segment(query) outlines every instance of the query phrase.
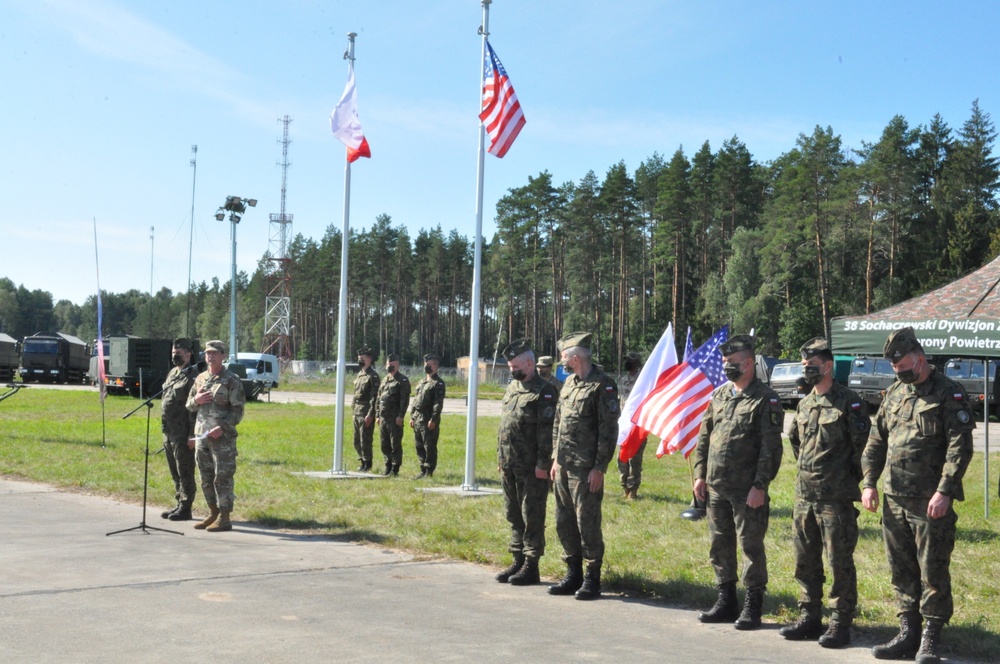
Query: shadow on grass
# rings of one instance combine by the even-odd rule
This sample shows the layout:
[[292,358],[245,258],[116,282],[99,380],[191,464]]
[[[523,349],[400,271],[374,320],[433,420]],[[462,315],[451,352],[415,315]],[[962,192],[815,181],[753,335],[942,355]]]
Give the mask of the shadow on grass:
[[956,540],[973,543],[995,542],[1000,538],[1000,533],[982,529],[966,529],[959,527],[956,531]]
[[[47,443],[91,447],[115,447],[115,443],[104,443],[100,440],[84,440],[68,437],[53,437],[47,436],[31,441],[34,443]],[[150,451],[151,456],[155,452],[155,447],[151,442]]]
[[[386,536],[377,532],[350,526],[347,522],[342,520],[330,522],[326,522],[309,519],[285,519],[259,515],[254,517],[253,522],[246,524],[246,529],[252,529],[260,535],[290,540],[305,541],[320,539],[342,542],[351,542],[379,544],[384,544],[389,540]],[[254,526],[273,529],[281,529],[289,531],[310,531],[308,532],[278,532],[262,530],[257,530]]]

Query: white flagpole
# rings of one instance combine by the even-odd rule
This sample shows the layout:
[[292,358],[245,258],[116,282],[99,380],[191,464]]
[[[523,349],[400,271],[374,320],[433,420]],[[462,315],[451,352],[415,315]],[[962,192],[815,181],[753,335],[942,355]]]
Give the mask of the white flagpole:
[[[345,419],[345,391],[347,320],[347,300],[348,260],[350,217],[351,161],[345,158],[344,206],[342,236],[342,252],[338,314],[338,343],[337,362],[334,454],[331,474],[346,474],[343,459],[343,443]],[[349,67],[353,67],[354,57],[354,44],[356,33],[351,32],[347,34],[349,42],[348,49],[343,58],[349,61]]]
[[[478,490],[475,480],[476,437],[477,423],[479,335],[481,308],[480,300],[481,284],[482,230],[484,176],[485,150],[485,128],[480,121],[479,134],[476,205],[476,223],[474,249],[474,264],[473,285],[470,315],[471,320],[468,389],[465,475],[462,489],[472,491]],[[480,30],[482,37],[481,57],[479,61],[479,107],[482,105],[483,69],[487,51],[489,8],[492,0],[482,0],[483,18]]]

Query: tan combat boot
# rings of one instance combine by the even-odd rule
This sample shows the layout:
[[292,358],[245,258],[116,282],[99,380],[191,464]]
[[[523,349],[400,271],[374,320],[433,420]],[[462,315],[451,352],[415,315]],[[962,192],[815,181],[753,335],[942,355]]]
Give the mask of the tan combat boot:
[[232,527],[230,519],[230,510],[222,509],[221,508],[217,521],[206,528],[206,531],[211,532],[218,532],[231,531]]
[[220,515],[220,510],[217,506],[209,505],[211,514],[203,520],[193,526],[194,528],[203,530],[206,529],[218,519]]

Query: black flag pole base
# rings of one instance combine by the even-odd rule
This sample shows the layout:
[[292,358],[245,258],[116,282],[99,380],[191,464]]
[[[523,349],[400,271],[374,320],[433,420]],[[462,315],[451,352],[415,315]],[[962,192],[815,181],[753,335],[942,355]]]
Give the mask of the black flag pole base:
[[107,533],[106,536],[110,536],[116,534],[133,531],[134,530],[140,530],[145,534],[151,534],[150,531],[166,532],[183,536],[184,533],[177,531],[149,526],[143,521],[137,526]]
[[697,500],[697,497],[693,496],[691,506],[679,514],[680,518],[693,521],[702,520],[706,515],[706,511],[705,502]]

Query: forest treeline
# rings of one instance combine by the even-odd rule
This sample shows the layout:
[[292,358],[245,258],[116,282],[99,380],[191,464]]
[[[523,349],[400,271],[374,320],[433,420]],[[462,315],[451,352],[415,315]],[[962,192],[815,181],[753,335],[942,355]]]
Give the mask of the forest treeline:
[[[769,163],[759,163],[736,135],[714,149],[707,141],[691,154],[679,147],[669,158],[654,152],[631,173],[623,161],[609,167],[602,178],[591,170],[576,182],[555,183],[545,170],[508,192],[496,205],[496,234],[483,248],[480,356],[490,356],[514,337],[529,337],[540,351],[555,353],[555,341],[567,331],[592,330],[597,357],[615,369],[625,351],[650,349],[671,322],[681,343],[689,325],[697,344],[724,323],[737,333],[755,329],[764,353],[791,357],[806,338],[827,334],[831,317],[871,312],[922,293],[972,271],[1000,253],[997,195],[1000,171],[993,149],[997,131],[977,100],[964,124],[954,130],[938,115],[914,127],[902,116],[892,118],[877,139],[848,151],[830,126],[800,134],[792,148]],[[369,228],[352,229],[349,241],[349,352],[365,344],[402,355],[403,363],[416,363],[423,352],[437,352],[447,366],[468,353],[473,265],[473,238],[435,228],[411,233],[407,226],[381,214]],[[335,359],[341,248],[340,230],[331,225],[321,239],[296,236],[288,248],[292,292],[290,354],[298,359]],[[229,284],[214,279],[183,293],[103,293],[104,334],[229,339]],[[46,328],[71,333],[89,341],[96,336],[96,297],[76,305],[18,285],[0,278],[0,330],[18,338]],[[253,274],[237,275],[239,349],[260,350],[264,344],[264,300],[276,283],[275,262],[263,256]]]

